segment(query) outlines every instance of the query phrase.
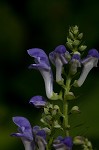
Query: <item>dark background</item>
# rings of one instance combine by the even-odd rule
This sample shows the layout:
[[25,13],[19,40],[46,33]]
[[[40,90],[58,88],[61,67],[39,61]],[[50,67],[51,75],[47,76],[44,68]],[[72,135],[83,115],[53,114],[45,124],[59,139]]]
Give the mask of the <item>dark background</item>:
[[[28,65],[34,61],[30,58],[27,53],[27,49],[37,47],[44,49],[47,54],[52,51],[53,51],[56,46],[61,44],[65,44],[69,26],[74,25],[79,25],[80,31],[84,33],[84,39],[85,43],[88,47],[87,50],[94,47],[99,51],[99,1],[95,0],[85,0],[81,1],[77,0],[24,0],[23,2],[20,0],[14,1],[0,0],[0,150],[11,150],[19,148],[20,150],[24,150],[23,146],[20,139],[10,137],[10,134],[17,131],[17,128],[12,121],[12,116],[23,116],[28,118],[33,126],[37,124],[40,117],[41,111],[34,108],[30,105],[28,103],[31,97],[35,95],[41,95],[45,96],[44,82],[39,72],[34,70],[28,70]],[[88,137],[92,142],[95,150],[99,150],[99,143],[98,145],[99,137],[99,68],[94,68],[90,73],[86,81],[81,88],[75,90],[76,94],[80,96],[73,104],[74,105],[78,104],[82,112],[80,116],[73,116],[70,120],[73,125],[80,124],[84,125],[72,130],[71,133],[73,135],[83,135]]]

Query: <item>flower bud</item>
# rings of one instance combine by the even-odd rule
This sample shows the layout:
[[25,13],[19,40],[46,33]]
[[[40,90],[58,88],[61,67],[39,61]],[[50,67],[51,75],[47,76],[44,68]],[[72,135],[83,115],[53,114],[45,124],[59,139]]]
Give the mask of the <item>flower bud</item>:
[[80,67],[81,67],[81,62],[80,53],[78,52],[74,52],[74,53],[71,59],[70,64],[70,70],[69,71],[71,75],[75,75],[77,72],[77,68]]
[[79,51],[83,51],[88,47],[86,45],[82,45],[79,47]]
[[73,28],[73,32],[75,35],[78,34],[79,30],[78,31],[78,26],[76,24]]
[[54,105],[54,109],[57,110],[59,110],[59,106],[58,105]]
[[67,42],[66,43],[67,47],[71,50],[73,49],[73,47],[71,43]]
[[92,145],[90,141],[88,141],[87,144],[88,147],[92,147]]
[[44,108],[44,112],[46,115],[50,113],[49,112],[48,108]]
[[78,46],[80,43],[80,41],[78,40],[74,40],[73,44],[74,46]]
[[46,127],[42,129],[48,134],[52,133],[50,132],[52,131],[48,128]]
[[69,35],[70,39],[72,39],[73,41],[74,37],[73,33],[69,31]]
[[61,127],[56,119],[54,122],[54,128],[61,128]]
[[69,93],[65,95],[65,97],[67,100],[71,100],[75,99],[75,97],[73,93],[74,92],[69,92]]
[[81,33],[78,35],[78,39],[80,39],[81,40],[83,36],[83,33]]
[[85,141],[83,140],[85,140],[84,137],[80,136],[75,136],[77,137],[74,137],[73,143],[76,145],[83,145]]
[[67,51],[66,50],[65,57],[67,61],[70,61],[71,57],[70,53]]
[[80,111],[78,106],[73,106],[71,110],[71,113],[74,114],[81,112]]

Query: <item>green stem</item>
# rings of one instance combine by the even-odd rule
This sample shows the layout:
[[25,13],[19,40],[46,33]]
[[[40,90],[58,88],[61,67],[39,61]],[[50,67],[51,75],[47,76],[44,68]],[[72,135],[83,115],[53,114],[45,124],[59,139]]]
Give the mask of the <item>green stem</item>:
[[66,87],[65,94],[68,94],[70,90],[70,87],[71,79],[68,75],[66,82]]
[[63,105],[63,109],[64,121],[64,128],[66,132],[65,131],[66,136],[69,136],[68,125],[68,104],[66,100],[64,100]]
[[49,150],[48,147],[47,143],[46,146],[46,150]]
[[53,142],[53,136],[55,132],[53,126],[51,129],[51,133],[49,137],[49,142],[48,143],[47,150],[49,150],[53,147],[51,147]]
[[50,137],[48,145],[48,150],[50,150],[52,145],[53,139],[53,137]]
[[69,132],[68,127],[69,127],[68,118],[68,99],[66,97],[67,94],[68,96],[70,89],[71,78],[68,76],[66,82],[66,87],[64,93],[63,107],[63,111],[64,119],[63,121],[64,125],[64,129],[66,132],[65,131],[66,136],[69,136]]

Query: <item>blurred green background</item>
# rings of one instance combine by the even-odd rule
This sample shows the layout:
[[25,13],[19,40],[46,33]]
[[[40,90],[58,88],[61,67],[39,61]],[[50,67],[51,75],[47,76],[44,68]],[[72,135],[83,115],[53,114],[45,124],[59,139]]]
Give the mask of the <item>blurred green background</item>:
[[[79,25],[80,31],[84,33],[84,40],[89,49],[94,47],[99,51],[99,1],[95,0],[56,0],[26,0],[22,1],[0,0],[0,66],[0,129],[0,150],[16,150],[18,147],[20,150],[24,150],[23,146],[20,139],[10,137],[10,134],[17,131],[17,128],[12,121],[12,116],[23,116],[28,118],[33,126],[37,124],[40,117],[41,111],[34,108],[30,105],[28,103],[30,99],[33,95],[41,95],[45,96],[44,83],[42,78],[39,72],[34,70],[28,70],[28,66],[33,62],[31,58],[27,55],[27,49],[35,47],[41,48],[45,50],[47,54],[52,51],[53,51],[56,46],[60,44],[65,44],[69,26],[74,25]],[[79,95],[80,97],[70,105],[76,105],[78,104],[81,110],[81,115],[71,117],[70,121],[75,126],[78,124],[83,124],[83,126],[76,128],[72,128],[71,135],[79,134],[87,136],[92,142],[95,150],[99,149],[99,98],[99,68],[94,68],[90,73],[86,81],[83,86],[75,91],[76,95]]]

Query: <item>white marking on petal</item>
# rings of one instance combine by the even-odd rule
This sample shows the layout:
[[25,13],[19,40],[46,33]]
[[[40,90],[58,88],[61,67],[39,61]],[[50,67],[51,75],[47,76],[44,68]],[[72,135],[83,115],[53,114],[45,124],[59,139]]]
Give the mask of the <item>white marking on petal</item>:
[[70,73],[73,75],[77,73],[77,68],[80,67],[81,67],[81,65],[79,61],[75,59],[74,60],[73,59],[71,63],[70,66],[71,64],[70,69]]
[[92,59],[84,64],[84,67],[80,77],[77,81],[78,86],[80,87],[84,82],[88,74],[91,70],[93,67],[97,67],[98,59],[94,57]]
[[39,150],[45,150],[45,146],[42,141],[39,140],[38,142]]
[[56,80],[57,82],[62,81],[62,75],[61,77],[62,72],[62,68],[63,64],[60,59],[60,58],[57,57],[55,61],[56,65]]
[[35,150],[35,149],[32,142],[28,141],[23,138],[21,138],[25,148],[25,150]]
[[43,77],[45,84],[45,88],[47,97],[50,99],[52,97],[53,93],[53,81],[51,73],[51,71],[47,71],[49,72],[42,70],[40,70],[41,73]]
[[45,150],[46,145],[45,147],[46,143],[47,144],[45,140],[42,138],[44,137],[36,136],[37,143],[39,148],[38,150]]

